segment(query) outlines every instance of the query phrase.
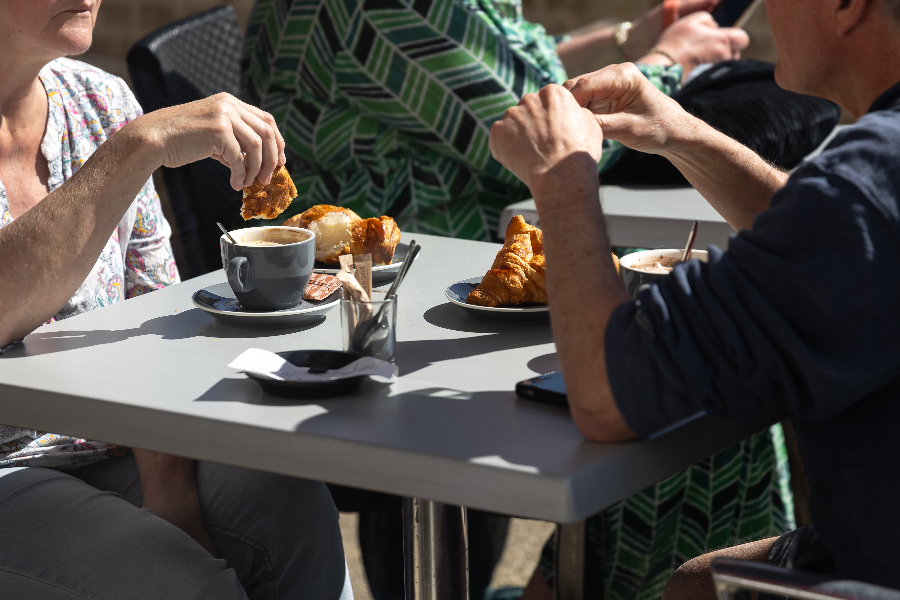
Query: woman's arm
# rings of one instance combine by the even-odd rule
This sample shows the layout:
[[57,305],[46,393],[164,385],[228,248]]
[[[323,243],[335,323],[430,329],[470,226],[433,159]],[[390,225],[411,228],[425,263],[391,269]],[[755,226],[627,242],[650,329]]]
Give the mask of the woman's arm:
[[212,156],[231,169],[231,184],[236,190],[250,184],[258,176],[267,181],[276,166],[283,163],[284,142],[271,116],[226,94],[221,94],[200,101],[147,114],[133,121],[110,137],[69,180],[16,220],[0,230],[0,341],[1,347],[28,334],[58,311],[84,280],[119,221],[151,174],[160,166],[176,167]]

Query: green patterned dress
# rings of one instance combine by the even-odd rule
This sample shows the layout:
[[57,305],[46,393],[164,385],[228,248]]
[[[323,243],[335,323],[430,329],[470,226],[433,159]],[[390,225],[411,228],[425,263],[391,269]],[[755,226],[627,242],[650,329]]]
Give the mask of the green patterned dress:
[[[492,158],[488,145],[490,126],[525,94],[568,79],[555,49],[557,40],[523,19],[519,0],[260,0],[255,3],[248,27],[242,67],[245,99],[273,114],[287,141],[288,166],[300,194],[283,219],[316,204],[344,205],[364,216],[391,215],[403,230],[488,241],[504,206],[530,197],[527,187]],[[663,92],[672,93],[680,83],[682,67],[639,66]],[[601,170],[616,160],[622,148],[608,142]]]
[[[489,127],[525,94],[568,78],[555,51],[556,41],[540,26],[524,21],[518,0],[257,0],[248,25],[242,72],[245,99],[274,115],[286,140],[289,168],[300,195],[282,219],[321,203],[347,206],[363,216],[393,215],[404,230],[473,239],[490,240],[503,207],[530,196],[527,187],[491,157],[488,145]],[[670,573],[684,561],[713,548],[776,535],[793,528],[784,445],[777,425],[613,506],[589,521],[589,541],[600,552],[607,598],[658,599]],[[678,89],[682,68],[638,65],[647,78],[668,95]],[[606,140],[601,171],[619,158],[622,148]],[[552,558],[552,547],[546,548],[545,558]]]

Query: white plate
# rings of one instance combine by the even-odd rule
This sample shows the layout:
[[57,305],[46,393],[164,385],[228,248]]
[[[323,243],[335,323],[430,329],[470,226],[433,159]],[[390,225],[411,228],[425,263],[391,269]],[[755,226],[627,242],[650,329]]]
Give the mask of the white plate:
[[516,323],[549,323],[549,305],[533,305],[488,307],[469,304],[465,301],[469,293],[482,282],[483,277],[476,277],[458,282],[446,288],[445,295],[450,302],[459,306],[474,318],[482,321]]
[[[372,267],[372,271],[373,285],[381,284],[394,279],[399,271],[407,254],[409,249],[409,245],[404,243],[397,243],[391,264],[385,265],[377,265]],[[336,275],[341,269],[315,262],[313,272]]]
[[313,302],[304,300],[299,306],[289,309],[267,312],[246,311],[241,307],[228,283],[222,283],[199,290],[193,294],[192,301],[195,306],[206,312],[219,322],[228,326],[246,328],[279,328],[298,327],[317,323],[325,319],[325,313],[337,306],[343,291],[339,289],[323,301]]

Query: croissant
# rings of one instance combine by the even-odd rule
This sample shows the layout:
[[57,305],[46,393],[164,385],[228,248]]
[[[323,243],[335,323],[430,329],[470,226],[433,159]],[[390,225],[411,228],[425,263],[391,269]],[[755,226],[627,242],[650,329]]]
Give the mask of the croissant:
[[241,212],[242,217],[246,220],[253,218],[272,219],[281,214],[298,194],[295,186],[287,170],[282,166],[274,172],[269,185],[263,185],[257,178],[252,185],[243,189],[243,204]]
[[492,307],[504,305],[517,305],[529,303],[544,304],[548,302],[547,298],[542,235],[541,230],[526,223],[521,215],[512,218],[507,228],[503,246],[496,256],[492,266],[480,283],[467,297],[468,304]]
[[316,205],[306,211],[287,220],[283,225],[306,228],[316,234],[316,260],[328,264],[335,265],[339,264],[339,256],[346,254],[358,255],[372,253],[373,265],[391,264],[396,246],[399,242],[401,235],[398,227],[392,218],[385,216],[367,219],[362,219],[353,211],[343,207],[328,205]]
[[396,247],[401,237],[398,226],[392,218],[385,216],[353,221],[350,226],[351,239],[349,252],[353,255],[371,254],[373,264],[382,265],[390,264]]

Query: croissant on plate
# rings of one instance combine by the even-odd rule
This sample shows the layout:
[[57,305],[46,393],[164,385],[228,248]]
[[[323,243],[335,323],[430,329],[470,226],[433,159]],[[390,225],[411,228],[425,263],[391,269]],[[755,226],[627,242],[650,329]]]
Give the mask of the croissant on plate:
[[[535,304],[547,304],[547,297],[542,232],[539,228],[527,224],[522,216],[516,215],[509,223],[505,236],[504,245],[498,253],[491,268],[483,278],[481,282],[467,297],[467,303],[482,306],[493,307],[506,305]],[[619,264],[616,255],[612,253],[612,259],[618,274]]]
[[298,194],[295,186],[287,170],[282,166],[274,172],[269,185],[263,185],[257,178],[251,186],[243,188],[243,204],[241,212],[242,217],[246,220],[253,218],[272,219],[281,214]]
[[467,297],[467,303],[482,306],[493,307],[505,305],[538,304],[547,304],[547,298],[542,235],[541,229],[526,223],[522,216],[516,215],[510,222],[507,228],[503,246],[496,256],[491,269],[486,273],[481,282]]
[[391,263],[395,249],[400,240],[401,236],[398,226],[392,218],[385,216],[375,218],[363,219],[350,209],[329,205],[316,205],[306,211],[287,220],[283,225],[306,228],[316,234],[316,260],[325,264],[339,265],[339,256],[346,254],[358,255],[372,253],[373,265],[385,265]]

